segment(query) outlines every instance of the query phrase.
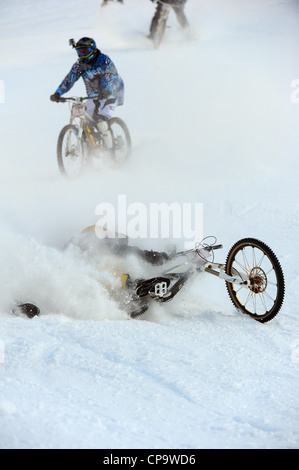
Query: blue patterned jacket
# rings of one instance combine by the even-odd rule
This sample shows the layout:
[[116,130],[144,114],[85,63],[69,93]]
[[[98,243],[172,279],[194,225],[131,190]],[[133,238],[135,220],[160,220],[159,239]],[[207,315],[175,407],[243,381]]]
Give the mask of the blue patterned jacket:
[[98,51],[97,55],[88,63],[83,63],[79,60],[75,62],[70,71],[61,83],[56,91],[60,93],[61,95],[69,91],[77,80],[78,80],[81,76],[85,84],[87,95],[91,97],[102,99],[112,97],[116,99],[116,106],[122,105],[124,101],[124,83],[111,59],[106,55]]

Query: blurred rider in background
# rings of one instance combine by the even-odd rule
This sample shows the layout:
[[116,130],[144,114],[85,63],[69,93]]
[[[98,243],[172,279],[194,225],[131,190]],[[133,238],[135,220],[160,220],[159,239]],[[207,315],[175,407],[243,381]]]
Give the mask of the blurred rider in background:
[[187,2],[187,0],[151,0],[152,2],[157,3],[156,10],[150,26],[150,30],[149,39],[153,39],[154,32],[161,15],[164,11],[168,11],[172,8],[176,15],[179,25],[183,28],[187,28],[189,25],[187,18],[184,11],[185,5]]

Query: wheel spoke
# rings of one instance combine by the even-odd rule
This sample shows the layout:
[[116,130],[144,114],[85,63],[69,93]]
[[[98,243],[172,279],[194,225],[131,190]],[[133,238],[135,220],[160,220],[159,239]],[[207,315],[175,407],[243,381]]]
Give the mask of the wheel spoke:
[[267,307],[264,294],[266,293],[260,294],[260,293],[258,294],[261,301],[264,306],[264,310],[267,311]]
[[245,249],[243,249],[242,252],[243,257],[244,261],[245,268],[247,273],[250,271],[250,266],[249,264],[246,256]]
[[236,264],[238,264],[245,272],[246,274],[247,272],[246,267],[241,264],[238,260],[235,260]]
[[271,300],[272,304],[273,303],[275,302],[275,298],[271,297],[269,293],[268,295],[268,292],[265,291],[264,294],[264,296]]
[[260,263],[255,264],[259,267],[260,267],[265,257],[265,254],[263,253],[261,258],[259,262]]

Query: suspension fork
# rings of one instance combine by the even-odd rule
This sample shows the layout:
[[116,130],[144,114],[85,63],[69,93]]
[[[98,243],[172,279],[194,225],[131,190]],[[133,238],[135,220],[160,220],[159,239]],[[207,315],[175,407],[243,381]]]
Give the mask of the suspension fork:
[[209,262],[204,265],[204,266],[203,270],[224,280],[231,283],[240,285],[241,286],[245,286],[245,287],[249,285],[249,281],[247,280],[242,279],[242,278],[239,273],[236,272],[235,275],[231,276],[225,273],[225,265],[223,264]]
[[80,117],[80,123],[78,133],[77,145],[77,149],[75,150],[79,150],[79,145],[82,145],[82,139],[84,123],[84,117]]
[[[82,142],[82,138],[84,125],[84,117],[80,117],[79,127],[78,130],[76,148],[77,153],[79,150],[79,148]],[[71,117],[70,119],[70,123],[72,126],[74,122],[74,118]],[[69,145],[70,133],[67,138],[67,147],[69,147]]]

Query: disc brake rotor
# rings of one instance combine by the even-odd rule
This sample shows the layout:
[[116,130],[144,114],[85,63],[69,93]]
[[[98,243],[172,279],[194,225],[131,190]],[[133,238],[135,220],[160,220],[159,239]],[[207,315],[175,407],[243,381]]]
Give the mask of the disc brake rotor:
[[261,293],[262,293],[266,290],[267,286],[267,278],[266,274],[262,268],[255,266],[255,267],[251,269],[249,276],[250,286],[249,284],[249,289],[256,294]]

